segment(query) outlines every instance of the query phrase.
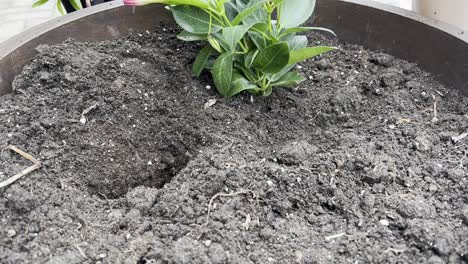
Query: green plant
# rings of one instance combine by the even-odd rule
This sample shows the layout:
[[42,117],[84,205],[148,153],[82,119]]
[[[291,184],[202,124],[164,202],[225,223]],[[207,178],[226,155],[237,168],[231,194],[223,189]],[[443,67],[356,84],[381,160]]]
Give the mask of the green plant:
[[[68,1],[75,10],[79,10],[83,9],[83,6],[80,0],[68,0]],[[62,0],[54,0],[56,1],[55,5],[58,11],[63,15],[66,13],[64,8]],[[35,0],[32,6],[34,8],[41,6],[50,1],[48,0],[37,0],[36,2]],[[86,2],[89,7],[90,6],[90,2],[91,0],[87,1]]]
[[307,47],[308,43],[307,37],[296,33],[314,30],[324,31],[335,34],[331,31],[324,28],[300,26],[312,15],[315,5],[315,0],[124,0],[125,5],[142,5],[152,3],[165,3],[172,12],[176,22],[183,30],[177,37],[185,41],[207,41],[208,45],[201,50],[196,59],[193,66],[193,73],[198,77],[205,68],[211,71],[216,88],[222,96],[231,97],[243,91],[247,91],[255,95],[267,96],[271,94],[273,87],[278,86],[289,87],[294,86],[305,80],[298,72],[292,70],[297,63],[335,49],[337,47],[323,46]]

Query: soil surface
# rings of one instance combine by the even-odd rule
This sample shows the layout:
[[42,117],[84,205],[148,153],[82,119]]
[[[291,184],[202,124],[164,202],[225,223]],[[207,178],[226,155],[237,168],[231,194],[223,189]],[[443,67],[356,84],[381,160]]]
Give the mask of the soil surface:
[[[432,77],[413,64],[357,46],[339,43],[340,50],[302,64],[297,69],[308,79],[295,89],[276,89],[269,98],[251,97],[248,93],[229,99],[219,98],[208,73],[198,80],[191,75],[190,68],[200,44],[182,42],[175,38],[175,29],[162,26],[157,31],[131,35],[117,40],[92,43],[67,42],[53,47],[38,47],[40,53],[14,82],[14,93],[0,98],[0,146],[14,145],[40,160],[44,166],[0,191],[0,263],[357,263],[468,263],[468,138],[457,137],[468,131],[468,99],[435,82]],[[10,150],[3,150],[0,157],[0,182],[30,166],[30,162]],[[336,42],[319,35],[311,35],[312,43]]]

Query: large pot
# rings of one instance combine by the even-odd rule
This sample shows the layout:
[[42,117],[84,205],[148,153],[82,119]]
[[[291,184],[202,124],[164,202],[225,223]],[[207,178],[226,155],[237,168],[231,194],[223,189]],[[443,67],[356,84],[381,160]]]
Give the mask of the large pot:
[[[365,0],[320,0],[315,15],[309,22],[332,29],[336,32],[342,41],[358,44],[372,50],[377,50],[389,53],[403,59],[417,63],[424,69],[432,73],[439,81],[468,95],[468,39],[468,35],[461,30],[447,24],[401,9]],[[82,10],[66,16],[58,18],[35,27],[7,41],[0,45],[0,95],[11,92],[11,85],[14,78],[31,59],[37,54],[36,47],[41,44],[52,44],[59,43],[69,38],[73,38],[79,41],[91,41],[115,38],[129,33],[153,29],[160,22],[173,22],[171,15],[160,5],[153,5],[135,8],[122,6],[122,3],[111,2]]]

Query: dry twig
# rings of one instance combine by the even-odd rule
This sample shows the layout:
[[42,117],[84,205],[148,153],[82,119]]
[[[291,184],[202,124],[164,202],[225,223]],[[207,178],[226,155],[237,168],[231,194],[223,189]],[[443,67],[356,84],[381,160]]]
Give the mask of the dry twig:
[[468,132],[467,132],[465,133],[464,133],[458,136],[452,137],[453,142],[456,143],[467,137],[468,137]]
[[82,111],[80,121],[83,125],[84,124],[87,122],[86,115],[91,111],[98,107],[98,104],[95,104],[89,107]]
[[79,252],[83,258],[87,259],[88,258],[84,253],[81,248],[77,245],[73,245]]
[[229,197],[238,196],[238,195],[251,193],[254,199],[256,196],[254,192],[249,190],[245,190],[247,191],[241,191],[233,193],[228,193],[230,194],[224,193],[218,193],[216,194],[211,198],[208,206],[208,210],[206,222],[204,225],[208,225],[210,217],[210,215],[214,200],[219,197]]
[[4,150],[9,149],[15,152],[20,155],[24,158],[32,162],[34,164],[17,174],[0,183],[0,188],[6,187],[10,185],[22,177],[36,170],[41,167],[41,165],[40,161],[39,161],[29,154],[21,150],[14,146],[10,145],[5,148],[6,149]]
[[403,249],[398,249],[390,248],[384,251],[386,253],[393,252],[395,254],[403,253],[403,252],[407,250]]
[[325,240],[329,241],[330,240],[338,238],[343,236],[347,234],[344,232],[342,233],[341,233],[325,237]]
[[437,103],[436,96],[434,95],[432,95],[433,101],[434,99],[433,107],[433,111],[434,117],[432,119],[432,123],[434,124],[438,122],[437,111]]

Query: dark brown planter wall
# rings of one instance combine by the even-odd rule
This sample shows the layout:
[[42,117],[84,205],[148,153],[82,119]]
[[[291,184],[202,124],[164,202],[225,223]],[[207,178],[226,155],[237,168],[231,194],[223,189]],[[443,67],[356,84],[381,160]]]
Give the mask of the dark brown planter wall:
[[[443,83],[460,90],[468,96],[468,33],[437,21],[419,16],[410,12],[365,0],[319,0],[316,13],[312,20],[314,24],[330,28],[334,30],[342,41],[362,45],[372,50],[384,51],[403,59],[418,63],[424,69],[432,73]],[[103,40],[117,37],[132,32],[150,30],[161,21],[173,22],[169,13],[160,5],[153,5],[135,8],[122,6],[117,3],[111,2],[80,11],[38,26],[19,35],[0,45],[0,95],[10,92],[13,79],[22,69],[37,53],[34,49],[41,44],[52,44],[59,43],[71,37],[79,41]]]

